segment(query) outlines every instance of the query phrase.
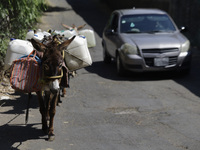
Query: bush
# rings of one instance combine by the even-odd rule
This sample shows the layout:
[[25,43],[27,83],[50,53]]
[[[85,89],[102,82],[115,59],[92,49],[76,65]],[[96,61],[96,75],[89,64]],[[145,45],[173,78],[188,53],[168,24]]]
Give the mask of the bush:
[[6,50],[7,50],[7,46],[10,40],[10,38],[13,38],[24,39],[28,29],[33,29],[37,22],[37,18],[41,15],[42,11],[46,10],[47,8],[47,4],[46,6],[45,0],[1,0],[0,7],[0,20],[1,24],[0,29],[0,54],[1,60],[5,58]]

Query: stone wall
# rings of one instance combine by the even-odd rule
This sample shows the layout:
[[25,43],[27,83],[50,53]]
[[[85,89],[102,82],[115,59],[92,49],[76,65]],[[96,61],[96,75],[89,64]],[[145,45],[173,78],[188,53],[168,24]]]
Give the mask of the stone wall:
[[188,28],[188,33],[185,35],[189,37],[192,44],[197,46],[200,47],[200,28],[199,30],[200,24],[200,1],[198,0],[171,0],[169,8],[169,13],[173,18],[178,26],[184,26]]
[[160,8],[166,11],[169,10],[169,0],[104,0],[112,9],[116,9],[129,8],[134,8],[132,7],[139,8]]

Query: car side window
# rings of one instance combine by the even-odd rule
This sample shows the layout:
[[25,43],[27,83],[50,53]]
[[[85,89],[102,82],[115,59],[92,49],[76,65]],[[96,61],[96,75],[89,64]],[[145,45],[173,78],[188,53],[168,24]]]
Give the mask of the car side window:
[[116,33],[118,26],[118,14],[113,14],[111,17],[109,24],[109,27],[107,28],[114,30]]

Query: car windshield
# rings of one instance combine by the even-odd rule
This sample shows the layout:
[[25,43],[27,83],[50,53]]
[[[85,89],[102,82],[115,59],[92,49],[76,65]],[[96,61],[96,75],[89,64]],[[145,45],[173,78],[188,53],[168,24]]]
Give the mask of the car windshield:
[[176,29],[169,17],[165,14],[145,14],[143,15],[126,15],[121,18],[120,23],[120,32],[123,33],[147,33],[164,32],[172,32],[176,31]]

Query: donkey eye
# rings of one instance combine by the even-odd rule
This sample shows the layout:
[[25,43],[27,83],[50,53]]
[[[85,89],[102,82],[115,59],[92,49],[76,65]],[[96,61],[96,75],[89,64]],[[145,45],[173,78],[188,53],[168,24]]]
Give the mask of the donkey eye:
[[45,70],[49,70],[49,66],[46,64],[44,64],[44,66]]

